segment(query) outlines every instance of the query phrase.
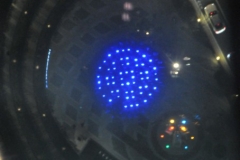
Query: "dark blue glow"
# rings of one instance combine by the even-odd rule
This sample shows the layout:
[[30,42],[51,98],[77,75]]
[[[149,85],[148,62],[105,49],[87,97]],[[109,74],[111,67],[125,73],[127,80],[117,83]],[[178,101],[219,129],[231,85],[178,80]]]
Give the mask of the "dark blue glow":
[[157,76],[159,71],[160,65],[159,67],[160,62],[154,54],[148,49],[133,48],[129,47],[124,47],[115,49],[112,47],[103,58],[104,58],[97,67],[96,82],[98,93],[103,99],[107,106],[120,106],[121,108],[128,109],[141,107],[146,106],[153,100],[154,95],[158,92],[160,82],[157,81],[161,78]]

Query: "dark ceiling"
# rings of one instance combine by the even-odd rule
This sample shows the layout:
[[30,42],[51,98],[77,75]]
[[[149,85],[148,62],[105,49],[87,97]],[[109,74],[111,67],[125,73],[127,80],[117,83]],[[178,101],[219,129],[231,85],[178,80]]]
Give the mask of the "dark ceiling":
[[[152,139],[152,134],[158,132],[157,127],[162,126],[158,121],[174,116],[184,115],[197,124],[200,120],[201,125],[196,127],[199,139],[196,143],[198,147],[194,148],[189,155],[181,155],[179,159],[233,159],[237,157],[237,138],[236,134],[237,122],[233,117],[238,115],[238,104],[239,98],[234,97],[238,91],[239,85],[235,84],[235,79],[224,74],[214,57],[212,48],[202,28],[195,21],[195,13],[190,4],[186,2],[178,3],[174,0],[160,2],[156,0],[150,3],[148,0],[132,1],[135,5],[133,10],[129,12],[131,18],[130,22],[122,21],[123,5],[126,1],[118,0],[21,0],[3,4],[2,8],[10,8],[1,10],[1,30],[4,34],[1,39],[1,86],[0,129],[1,135],[0,139],[3,143],[3,152],[7,159],[35,159],[50,160],[54,159],[65,160],[85,159],[90,160],[113,159],[123,160],[128,159],[137,160],[178,159],[179,157],[161,152],[158,146]],[[122,117],[113,111],[108,113],[100,102],[96,100],[92,80],[94,76],[94,69],[106,48],[121,41],[134,42],[152,47],[157,52],[161,53],[160,57],[165,66],[164,79],[164,85],[161,95],[149,109],[142,112],[136,117],[130,119]],[[171,78],[169,71],[172,61],[181,60],[187,56],[191,57],[192,68],[185,67],[181,76],[178,80]],[[189,12],[184,12],[185,8],[190,8]],[[238,64],[236,55],[234,64]],[[47,73],[45,67],[49,64]],[[234,65],[237,71],[239,65]],[[201,120],[196,118],[200,114]],[[146,31],[151,34],[146,36]],[[220,77],[221,81],[215,80]]]

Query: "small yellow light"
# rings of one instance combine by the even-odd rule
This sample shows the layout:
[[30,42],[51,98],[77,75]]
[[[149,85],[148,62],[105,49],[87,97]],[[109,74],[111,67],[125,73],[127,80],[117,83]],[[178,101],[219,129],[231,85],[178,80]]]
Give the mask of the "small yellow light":
[[198,17],[197,22],[201,22],[201,19],[199,18]]
[[48,24],[47,27],[50,28],[51,26],[52,25]]
[[216,60],[220,60],[220,57],[218,56],[217,55]]
[[194,138],[194,136],[191,136],[191,140],[195,139]]
[[175,122],[173,118],[172,120],[171,118],[170,123],[174,123]]
[[180,129],[185,132],[186,130],[187,132],[187,128],[184,126],[180,126]]
[[164,135],[160,135],[161,138],[164,138]]

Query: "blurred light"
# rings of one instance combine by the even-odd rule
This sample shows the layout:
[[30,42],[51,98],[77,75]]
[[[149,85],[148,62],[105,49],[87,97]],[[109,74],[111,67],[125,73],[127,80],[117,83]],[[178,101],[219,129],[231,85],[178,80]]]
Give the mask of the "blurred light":
[[42,114],[43,117],[46,117],[46,114]]
[[190,66],[190,63],[187,63],[186,66]]
[[175,121],[176,120],[172,119],[171,118],[170,123],[175,123]]
[[38,64],[35,68],[38,70],[39,69],[39,65]]
[[51,28],[51,25],[49,24],[48,23],[47,28]]
[[13,63],[16,63],[18,61],[15,59],[13,59]]
[[174,62],[173,67],[177,69],[178,68],[180,67],[179,63],[175,63]]
[[188,149],[188,146],[185,146],[184,149]]
[[180,128],[183,132],[187,131],[187,128],[184,126],[180,126]]
[[125,21],[130,21],[130,17],[128,13],[123,13],[122,16],[122,20]]
[[164,138],[164,135],[160,135],[161,138]]
[[195,139],[194,138],[194,136],[191,136],[191,140]]
[[151,34],[147,31],[146,34],[147,35]]
[[170,126],[169,129],[171,131],[172,131],[176,128],[174,126]]
[[184,56],[183,60],[187,61],[192,59],[189,57],[185,57]]
[[25,11],[24,14],[27,15],[28,13],[28,11]]
[[137,32],[140,32],[139,28],[138,30],[137,28]]
[[46,66],[45,77],[45,87],[48,88],[48,69],[50,60],[51,50],[52,49],[49,49],[48,54]]
[[180,73],[176,71],[176,72],[173,73],[177,75],[178,73]]
[[197,22],[201,22],[201,19],[199,18],[198,17]]
[[220,57],[218,56],[217,55],[216,60],[220,60]]
[[237,94],[234,96],[238,97],[240,95]]
[[16,109],[20,112],[21,110],[21,108]]
[[166,149],[169,149],[170,147],[170,145],[166,145]]
[[131,2],[125,2],[123,8],[128,11],[129,11],[133,10],[133,6]]
[[186,124],[186,120],[182,120],[181,124],[182,122],[182,124]]
[[227,53],[227,55],[228,60],[231,56],[230,52],[228,55]]

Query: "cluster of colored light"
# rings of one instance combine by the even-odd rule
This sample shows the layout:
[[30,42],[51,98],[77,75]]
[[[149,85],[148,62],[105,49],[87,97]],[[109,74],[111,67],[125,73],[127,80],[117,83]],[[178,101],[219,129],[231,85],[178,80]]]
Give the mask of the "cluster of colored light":
[[148,53],[149,48],[144,50],[129,48],[113,49],[107,53],[101,63],[97,69],[96,83],[98,92],[100,95],[108,105],[112,105],[117,103],[121,103],[124,108],[130,108],[144,106],[151,100],[153,95],[158,91],[159,77],[158,73],[159,71],[159,62],[152,54]]
[[46,66],[45,79],[45,87],[48,88],[48,73],[49,63],[50,59],[51,49],[49,49],[48,53]]

